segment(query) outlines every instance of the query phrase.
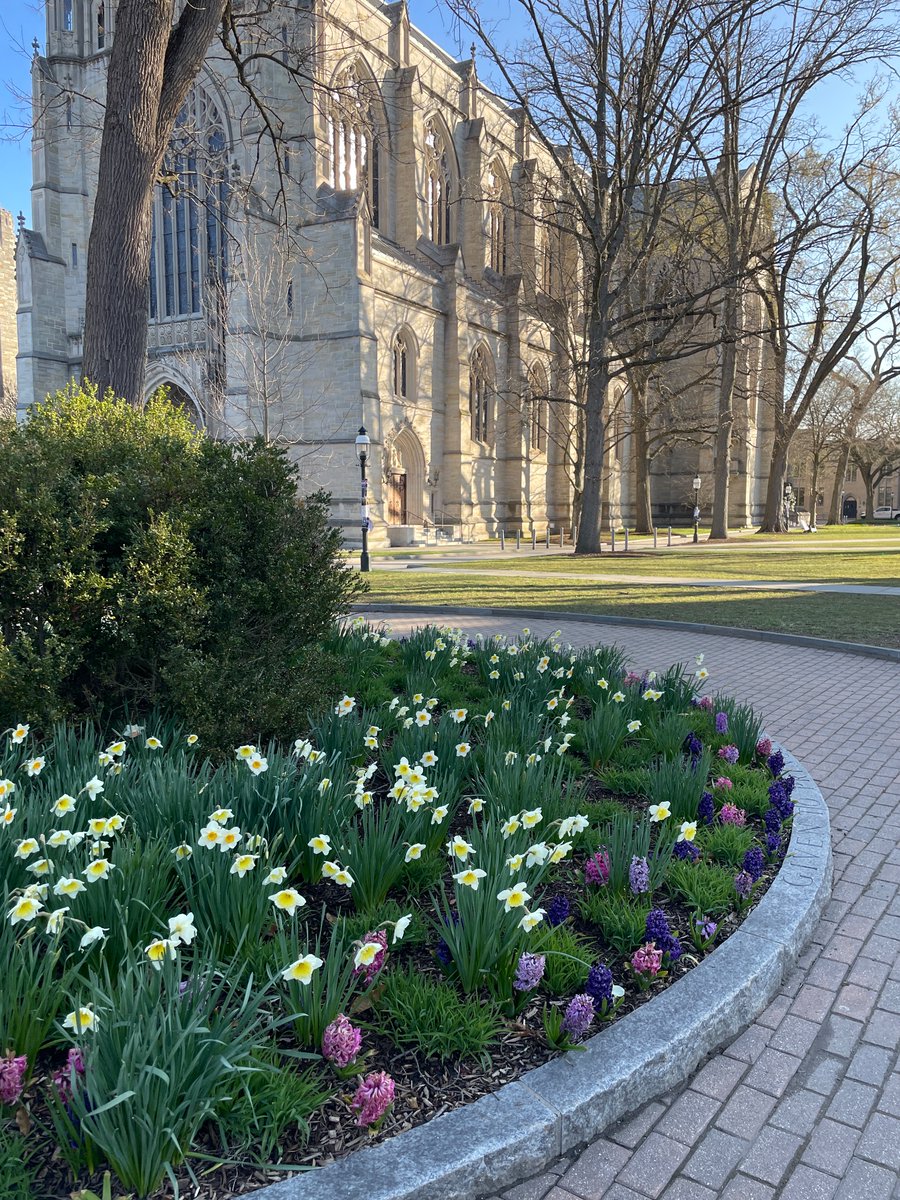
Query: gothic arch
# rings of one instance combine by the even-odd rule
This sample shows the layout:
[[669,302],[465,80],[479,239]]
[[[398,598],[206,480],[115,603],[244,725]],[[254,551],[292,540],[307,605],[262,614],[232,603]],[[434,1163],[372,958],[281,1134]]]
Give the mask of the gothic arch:
[[448,245],[454,240],[456,203],[459,196],[460,172],[452,137],[446,124],[440,115],[433,113],[426,120],[424,126],[424,153],[426,225],[426,236],[437,245]]
[[377,79],[364,57],[354,54],[344,59],[333,73],[325,106],[327,182],[338,191],[354,191],[364,186],[373,226],[385,230],[388,207],[388,162],[390,154],[390,128],[387,111]]
[[419,525],[425,522],[425,501],[426,461],[421,441],[409,421],[404,421],[388,436],[385,446],[385,473],[387,488],[387,509],[385,516],[388,524],[408,524]]
[[530,403],[530,412],[528,416],[529,440],[530,449],[534,453],[546,453],[549,425],[549,390],[547,373],[542,363],[536,359],[529,367],[526,385],[526,395]]
[[417,341],[410,327],[404,324],[395,331],[390,344],[391,359],[390,364],[390,378],[392,394],[396,399],[413,404],[417,398],[418,388],[418,366],[419,358]]
[[167,389],[169,401],[176,407],[181,407],[194,425],[199,429],[206,429],[206,423],[202,408],[194,398],[186,385],[175,380],[172,371],[162,368],[156,371],[149,371],[146,387],[145,403],[162,388]]
[[485,342],[480,342],[473,351],[469,361],[469,383],[470,435],[472,441],[486,445],[493,440],[495,429],[495,383],[496,375],[493,357]]
[[508,271],[513,220],[513,202],[511,185],[507,171],[499,157],[495,157],[489,162],[485,179],[486,229],[488,248],[488,264],[498,275],[505,275]]

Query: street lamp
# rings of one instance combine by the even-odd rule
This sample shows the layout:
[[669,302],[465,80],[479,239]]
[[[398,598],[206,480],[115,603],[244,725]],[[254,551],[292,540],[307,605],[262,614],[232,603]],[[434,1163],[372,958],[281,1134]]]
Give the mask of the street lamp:
[[790,513],[793,494],[793,487],[789,482],[784,485],[784,497],[785,523],[788,528],[790,527]]
[[356,450],[360,462],[361,498],[361,506],[360,510],[362,538],[362,546],[360,562],[360,570],[367,573],[370,569],[368,546],[369,518],[368,491],[368,482],[366,472],[370,441],[364,426],[360,426],[359,432],[355,440]]
[[698,544],[698,533],[700,513],[699,500],[702,481],[700,476],[695,476],[692,482],[694,494],[694,498],[693,521],[694,525],[693,532],[693,544]]

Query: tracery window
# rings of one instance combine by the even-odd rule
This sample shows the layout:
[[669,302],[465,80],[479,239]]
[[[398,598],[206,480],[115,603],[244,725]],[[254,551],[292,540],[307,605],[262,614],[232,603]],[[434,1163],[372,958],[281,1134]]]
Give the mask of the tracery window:
[[470,363],[469,394],[470,398],[471,432],[472,440],[486,444],[490,440],[493,430],[493,371],[489,356],[484,347],[478,347],[473,354]]
[[326,121],[329,159],[329,182],[337,191],[352,191],[365,186],[373,225],[378,229],[381,223],[382,191],[381,151],[379,141],[382,125],[374,86],[353,64],[336,79]]
[[451,222],[452,178],[448,148],[444,134],[433,120],[426,124],[425,143],[426,173],[426,201],[428,237],[437,245],[448,245],[451,240]]
[[150,280],[150,319],[197,314],[201,311],[204,286],[224,281],[227,270],[227,219],[229,202],[225,138],[218,110],[203,89],[194,88],[178,116],[169,149],[163,161],[162,178],[155,191],[152,220]]
[[502,275],[506,274],[507,264],[507,223],[511,197],[508,194],[502,169],[496,161],[489,168],[487,178],[486,197],[488,206],[489,244],[489,264],[492,270]]
[[406,332],[401,330],[395,336],[392,346],[392,386],[394,395],[399,398],[408,399],[412,397],[414,390],[415,353],[410,337]]
[[104,0],[99,0],[96,12],[96,26],[97,50],[104,49],[106,36],[105,13],[105,4]]
[[530,404],[530,444],[533,452],[543,452],[546,448],[549,410],[547,378],[543,366],[539,363],[534,363],[529,372],[527,394]]

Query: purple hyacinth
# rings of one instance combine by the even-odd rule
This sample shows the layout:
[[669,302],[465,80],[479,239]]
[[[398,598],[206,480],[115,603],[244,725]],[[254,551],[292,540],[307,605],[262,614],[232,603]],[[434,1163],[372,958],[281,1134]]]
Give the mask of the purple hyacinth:
[[711,824],[714,817],[714,799],[712,794],[708,791],[703,791],[698,806],[698,816],[707,824]]
[[545,967],[545,957],[541,955],[522,953],[519,958],[513,983],[513,989],[522,992],[531,991],[537,987],[543,978]]
[[686,738],[683,746],[684,752],[692,758],[699,758],[703,752],[703,744],[701,740],[695,732],[690,732]]
[[324,1058],[340,1069],[344,1069],[357,1059],[362,1042],[362,1032],[352,1024],[344,1014],[339,1014],[326,1028],[323,1034],[322,1053]]
[[601,848],[585,863],[585,882],[597,886],[605,885],[608,881],[610,868],[609,856],[606,850]]
[[757,882],[761,878],[765,865],[765,861],[763,853],[758,847],[752,847],[745,853],[742,866],[744,871],[752,878],[753,882]]
[[593,1000],[592,996],[585,993],[574,995],[566,1007],[561,1029],[574,1042],[578,1042],[584,1037],[593,1021],[595,1013]]
[[637,895],[650,892],[650,884],[649,867],[646,858],[634,856],[629,869],[629,883],[632,894]]
[[682,950],[680,940],[672,934],[667,917],[663,910],[657,908],[650,911],[647,916],[645,924],[645,936],[649,942],[654,942],[656,946],[663,954],[668,954],[672,962],[679,960]]
[[696,862],[700,855],[699,848],[692,842],[686,840],[682,840],[675,843],[673,850],[673,857],[680,860]]
[[729,725],[728,715],[724,712],[720,711],[715,714],[715,728],[717,734],[723,734],[727,733]]
[[605,1003],[608,1007],[612,1002],[613,996],[612,992],[613,982],[612,972],[604,963],[598,963],[590,968],[585,986],[585,993],[591,996],[595,1011],[600,1014]]
[[548,901],[545,918],[550,927],[556,927],[564,923],[569,917],[571,910],[571,904],[568,898],[564,895],[558,894]]
[[771,807],[764,812],[763,821],[768,834],[777,834],[780,832],[782,821],[781,815],[776,808]]
[[746,870],[742,870],[736,876],[734,882],[735,891],[741,899],[745,899],[749,896],[753,886],[753,879]]
[[791,796],[793,792],[795,784],[795,780],[793,776],[789,775],[782,775],[780,780],[788,796]]
[[778,833],[767,833],[766,840],[767,852],[771,858],[778,854],[781,848],[781,839]]
[[736,764],[739,759],[740,753],[739,749],[736,745],[730,744],[720,748],[718,752],[719,757],[731,764]]
[[705,917],[695,920],[695,925],[703,939],[708,941],[716,934],[718,927],[717,923],[709,917]]
[[784,758],[780,750],[776,750],[767,758],[767,766],[773,776],[776,777],[780,775],[784,767]]
[[782,780],[776,780],[767,788],[771,805],[777,810],[782,821],[789,819],[793,815],[794,807]]
[[764,737],[757,742],[756,749],[757,754],[767,759],[772,752],[773,746],[770,738]]

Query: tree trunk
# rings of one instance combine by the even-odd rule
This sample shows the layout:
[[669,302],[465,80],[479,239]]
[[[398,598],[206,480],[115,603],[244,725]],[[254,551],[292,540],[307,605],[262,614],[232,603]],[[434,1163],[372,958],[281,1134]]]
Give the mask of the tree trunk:
[[866,494],[866,520],[870,522],[873,520],[873,515],[875,508],[875,486],[874,475],[870,473],[864,477],[865,490]]
[[605,405],[609,385],[608,342],[608,328],[603,306],[598,304],[590,320],[588,368],[585,394],[583,467],[582,478],[583,486],[581,512],[575,554],[595,554],[600,552],[602,525],[602,489],[605,443]]
[[851,448],[849,440],[843,444],[837,460],[834,484],[828,514],[828,524],[838,524],[843,516],[841,504],[849,461]]
[[632,449],[634,468],[635,498],[635,532],[643,534],[652,533],[653,527],[650,473],[649,438],[647,411],[646,385],[636,387],[632,384]]
[[137,404],[143,401],[146,358],[152,203],[156,178],[177,115],[198,72],[225,9],[226,0],[205,0],[204,5],[188,5],[173,30],[174,0],[121,0],[116,11],[116,27],[110,56],[96,195],[89,241],[86,274],[83,378]]
[[820,471],[820,465],[818,455],[814,454],[812,461],[810,489],[811,494],[808,507],[810,514],[810,527],[813,531],[817,528],[818,490],[818,483]]
[[784,491],[787,469],[787,461],[791,437],[777,417],[777,422],[768,478],[764,517],[758,532],[765,533],[782,533],[789,530],[785,512]]
[[718,416],[716,439],[711,539],[724,539],[728,538],[731,445],[734,420],[734,391],[737,368],[737,298],[735,286],[728,286],[723,306],[723,337],[721,371],[719,383]]

